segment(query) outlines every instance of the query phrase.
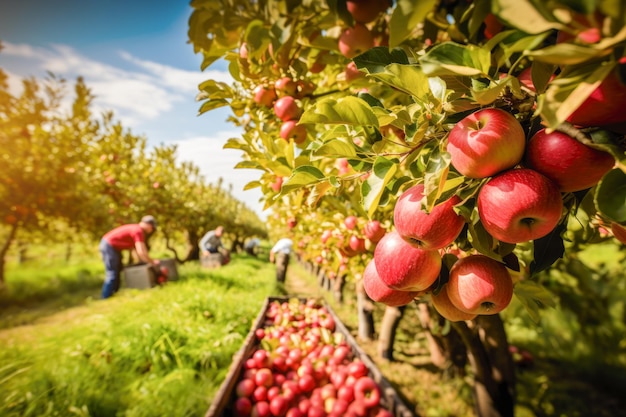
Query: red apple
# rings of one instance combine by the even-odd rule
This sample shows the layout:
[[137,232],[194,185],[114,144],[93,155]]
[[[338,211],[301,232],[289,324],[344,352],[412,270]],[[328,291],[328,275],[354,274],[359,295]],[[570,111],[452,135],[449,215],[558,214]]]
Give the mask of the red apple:
[[405,191],[397,201],[394,210],[394,224],[399,235],[411,245],[426,250],[436,250],[449,245],[455,240],[465,225],[464,218],[454,211],[454,205],[460,203],[460,198],[455,195],[434,207],[429,213],[424,210],[422,204],[424,188],[424,184],[417,184]]
[[433,293],[431,297],[432,303],[439,314],[448,320],[453,322],[471,320],[476,317],[476,314],[469,313],[459,310],[450,300],[447,290],[447,285],[446,283],[437,294]]
[[251,396],[254,391],[256,387],[256,383],[252,379],[244,378],[237,383],[236,388],[236,395],[239,397],[247,397]]
[[625,227],[621,225],[616,222],[612,222],[611,225],[611,230],[613,234],[614,237],[623,244],[626,244],[626,227]]
[[301,375],[299,379],[298,380],[298,386],[302,393],[303,392],[311,392],[316,386],[317,385],[315,380],[312,374],[308,374]]
[[252,409],[252,403],[249,398],[245,397],[240,397],[235,400],[234,407],[235,412],[237,417],[246,417],[250,416]]
[[361,72],[353,61],[351,61],[351,62],[347,64],[344,70],[345,80],[349,83],[350,83],[358,79],[364,78],[365,77],[365,73]]
[[375,406],[379,405],[381,396],[380,388],[379,388],[377,383],[369,376],[363,376],[356,381],[354,387],[354,391],[355,401],[363,403],[365,407],[369,409]]
[[347,58],[351,59],[361,54],[374,46],[374,38],[368,27],[361,23],[357,23],[352,27],[346,28],[340,35],[338,42],[339,51]]
[[467,256],[460,259],[450,268],[449,280],[447,284],[447,293],[452,304],[460,310],[472,314],[490,315],[498,313],[508,306],[513,296],[513,281],[505,265],[493,259],[481,254]]
[[363,283],[365,292],[372,300],[394,307],[405,305],[410,303],[414,298],[421,293],[417,291],[402,291],[389,288],[379,277],[375,263],[375,259],[372,259],[367,265],[363,274]]
[[274,182],[271,183],[270,186],[274,192],[279,192],[281,189],[283,181],[283,177],[281,176],[277,176]]
[[497,34],[501,32],[503,28],[503,25],[497,18],[493,13],[489,13],[485,18],[484,22],[485,26],[483,33],[484,33],[486,39],[491,39]]
[[356,216],[350,215],[351,216],[347,216],[344,220],[344,224],[348,230],[352,230],[356,227],[358,220]]
[[252,399],[256,402],[265,401],[267,400],[267,395],[268,389],[265,385],[261,385],[256,387],[252,395]]
[[348,0],[346,3],[348,10],[356,22],[367,23],[374,21],[378,15],[387,9],[389,5],[388,0]]
[[372,220],[367,222],[363,230],[364,234],[371,242],[376,243],[382,239],[386,232],[384,228],[378,220]]
[[307,136],[307,130],[305,125],[298,125],[298,120],[287,120],[281,125],[280,132],[280,137],[288,141],[293,140],[297,144],[301,144],[306,140]]
[[281,417],[285,415],[289,407],[289,404],[284,396],[278,395],[270,400],[269,405],[270,412],[273,416],[277,417]]
[[524,163],[526,167],[536,170],[554,182],[561,192],[570,192],[582,190],[592,187],[614,166],[615,160],[611,154],[587,146],[566,134],[556,131],[549,133],[543,128],[531,138],[527,145]]
[[285,415],[285,417],[307,417],[306,414],[301,411],[300,410],[299,408],[295,407],[290,407]]
[[251,415],[253,417],[270,417],[271,413],[269,407],[269,403],[266,401],[259,401],[253,405]]
[[299,119],[302,113],[302,110],[297,100],[290,96],[285,96],[278,99],[274,104],[274,112],[278,118],[282,120],[282,121],[295,120]]
[[295,96],[297,89],[298,85],[294,80],[289,77],[282,77],[275,81],[274,88],[278,97],[289,96]]
[[258,104],[270,108],[273,106],[275,101],[276,101],[277,97],[275,90],[261,85],[256,86],[253,91],[254,97],[254,101]]
[[273,382],[273,376],[272,371],[268,368],[260,368],[255,375],[255,382],[257,386],[263,386],[268,387],[272,386]]
[[393,289],[405,291],[423,291],[429,288],[438,278],[441,268],[441,257],[437,251],[428,251],[414,247],[404,240],[396,230],[386,234],[378,243],[374,252],[374,259],[378,275],[383,283]]
[[[626,101],[626,85],[621,81],[617,70],[613,70],[601,83],[567,119],[570,123],[584,127],[599,126],[607,126],[610,130],[610,125],[620,124],[626,122],[626,113],[623,108]],[[620,67],[626,64],[620,61]]]
[[257,368],[269,368],[271,364],[271,361],[269,353],[264,349],[258,349],[253,353],[252,357],[255,361],[257,365]]
[[[368,375],[369,371],[367,367],[363,361],[359,359],[355,359],[348,364],[346,369],[349,375],[357,379]],[[347,386],[347,381],[346,384]]]
[[467,116],[457,123],[449,133],[447,149],[451,156],[451,164],[461,174],[470,178],[483,178],[492,176],[502,171],[513,167],[520,162],[523,156],[526,143],[524,129],[514,116],[503,110],[495,108],[484,108]]
[[358,253],[362,253],[365,252],[365,240],[355,235],[352,235],[349,240],[349,246],[350,248]]
[[524,168],[507,171],[489,180],[479,191],[477,202],[479,216],[486,231],[500,241],[510,243],[519,243],[541,238],[551,232],[559,222],[563,208],[563,204],[560,192],[555,184],[547,178],[534,170]]

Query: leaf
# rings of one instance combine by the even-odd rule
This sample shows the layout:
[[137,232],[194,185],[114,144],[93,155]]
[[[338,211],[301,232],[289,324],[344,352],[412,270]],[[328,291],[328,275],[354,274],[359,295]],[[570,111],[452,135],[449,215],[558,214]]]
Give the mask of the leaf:
[[318,148],[312,152],[311,160],[315,160],[324,157],[332,157],[337,158],[348,157],[346,158],[356,157],[356,152],[353,145],[345,138],[339,138],[330,140],[324,143]]
[[537,34],[554,29],[562,29],[563,25],[548,18],[551,14],[544,10],[539,10],[537,4],[529,0],[518,0],[514,1],[506,0],[492,0],[492,12],[509,25],[529,34]]
[[244,191],[247,190],[261,187],[262,185],[260,181],[256,180],[257,181],[252,181],[246,184],[243,188]]
[[390,31],[389,42],[390,47],[394,48],[404,41],[419,24],[425,20],[427,15],[432,11],[438,2],[435,0],[421,0],[417,2],[410,0],[398,0],[394,9],[388,26]]
[[364,68],[371,74],[384,71],[386,66],[395,63],[408,65],[409,63],[408,58],[404,50],[398,48],[390,50],[388,47],[375,47],[368,50],[362,54],[354,58],[354,62],[359,70]]
[[414,65],[391,64],[386,67],[384,72],[379,72],[372,75],[372,77],[406,93],[415,97],[421,98],[427,94],[429,90],[428,78],[420,68]]
[[471,44],[463,45],[452,42],[445,42],[435,46],[419,59],[423,71],[427,76],[448,75],[475,76],[485,76],[488,74],[491,62],[491,53],[487,50]]
[[307,186],[316,184],[322,182],[325,178],[324,174],[316,167],[309,165],[301,166],[294,169],[290,177],[283,183],[280,194],[283,195],[291,191]]
[[601,50],[571,43],[560,43],[560,44],[548,46],[539,50],[531,51],[527,51],[525,55],[535,60],[556,65],[573,65],[583,63],[592,59],[607,55],[610,51]]
[[519,300],[535,323],[538,323],[540,319],[539,310],[545,307],[556,307],[555,296],[549,292],[546,288],[534,281],[526,279],[520,281],[515,284],[514,291],[515,296]]
[[198,112],[199,115],[211,110],[229,105],[228,101],[224,99],[219,99],[215,100],[208,100],[203,103],[200,108]]
[[369,125],[378,127],[378,119],[371,109],[367,102],[359,98],[351,96],[347,96],[337,100],[329,98],[320,101],[305,111],[301,117],[299,123],[328,124],[344,124],[362,126]]
[[565,250],[563,240],[561,237],[562,232],[566,229],[565,225],[559,224],[554,230],[547,235],[539,239],[533,241],[534,250],[533,253],[533,260],[530,265],[530,274],[533,275],[547,269],[555,263],[558,259],[562,258]]
[[376,210],[381,197],[387,184],[393,177],[397,170],[397,165],[394,161],[378,156],[372,168],[371,174],[362,186],[362,193],[363,197],[362,204],[368,215],[371,219]]
[[601,213],[615,222],[620,223],[626,222],[626,174],[621,170],[616,168],[608,172],[600,181],[597,186],[594,200],[597,208]]

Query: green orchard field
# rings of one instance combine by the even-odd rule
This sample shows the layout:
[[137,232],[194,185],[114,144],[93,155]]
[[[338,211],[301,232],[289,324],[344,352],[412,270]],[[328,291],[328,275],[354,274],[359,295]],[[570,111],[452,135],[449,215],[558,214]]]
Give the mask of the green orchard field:
[[[301,264],[293,262],[285,286],[274,284],[274,266],[263,256],[235,255],[231,263],[219,269],[207,270],[192,262],[179,266],[180,280],[146,291],[125,289],[109,300],[98,300],[103,272],[98,259],[89,251],[79,254],[69,263],[33,250],[33,258],[20,265],[11,262],[8,271],[10,287],[1,300],[0,363],[0,416],[203,416],[231,366],[231,357],[241,346],[267,296],[287,294],[310,297],[324,297],[355,336],[357,326],[355,293],[351,285],[346,286],[344,302],[339,304]],[[507,328],[510,343],[534,354],[532,365],[517,367],[518,399],[516,410],[517,416],[625,416],[622,388],[626,382],[623,346],[613,346],[623,354],[602,357],[597,346],[590,342],[588,333],[602,329],[581,329],[576,320],[564,312],[552,309],[545,311],[539,325],[532,322],[522,306],[515,301],[505,313],[510,324]],[[396,339],[393,362],[379,358],[376,341],[359,341],[360,345],[374,360],[385,375],[420,416],[473,416],[472,383],[466,376],[446,377],[431,364],[425,333],[421,329],[414,304],[405,309]],[[625,255],[616,244],[607,244],[581,253],[580,258],[601,273],[620,274],[609,267]],[[376,327],[384,312],[383,305],[375,304]],[[616,311],[611,323],[619,327],[623,312]]]

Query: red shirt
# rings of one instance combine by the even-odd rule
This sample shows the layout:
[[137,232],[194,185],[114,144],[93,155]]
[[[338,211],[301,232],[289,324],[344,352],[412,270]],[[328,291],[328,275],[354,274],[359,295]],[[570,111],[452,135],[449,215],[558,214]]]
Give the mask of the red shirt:
[[111,246],[117,250],[129,250],[134,248],[136,242],[145,242],[144,230],[137,224],[126,224],[118,227],[106,233],[103,237]]

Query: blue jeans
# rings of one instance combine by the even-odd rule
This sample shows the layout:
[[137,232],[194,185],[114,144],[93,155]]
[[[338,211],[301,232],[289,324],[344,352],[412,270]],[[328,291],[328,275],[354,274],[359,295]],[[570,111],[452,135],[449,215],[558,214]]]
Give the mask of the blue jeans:
[[102,298],[105,299],[110,297],[119,290],[120,284],[120,276],[122,268],[122,263],[121,252],[113,248],[106,240],[102,239],[99,246],[99,249],[101,253],[105,268],[105,280],[102,289]]

